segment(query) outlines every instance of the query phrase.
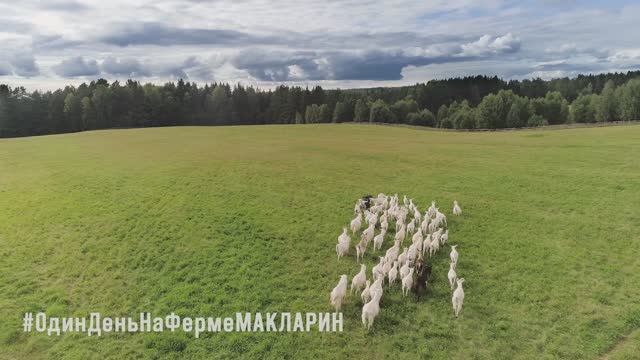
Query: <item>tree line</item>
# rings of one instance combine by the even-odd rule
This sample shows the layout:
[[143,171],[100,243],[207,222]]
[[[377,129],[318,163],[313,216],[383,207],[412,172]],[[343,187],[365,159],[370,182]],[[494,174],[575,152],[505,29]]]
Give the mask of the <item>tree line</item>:
[[598,122],[640,119],[640,71],[582,76],[545,81],[540,79],[505,81],[496,77],[479,76],[436,80],[405,87],[339,90],[324,90],[319,85],[310,89],[297,86],[280,86],[272,90],[262,90],[247,86],[218,83],[200,85],[182,80],[158,85],[129,80],[124,83],[102,79],[53,91],[27,91],[22,87],[13,88],[0,84],[0,137],[12,137],[115,128],[192,125],[282,124],[293,123],[368,122],[402,123],[415,125],[462,129],[519,127],[576,122]]

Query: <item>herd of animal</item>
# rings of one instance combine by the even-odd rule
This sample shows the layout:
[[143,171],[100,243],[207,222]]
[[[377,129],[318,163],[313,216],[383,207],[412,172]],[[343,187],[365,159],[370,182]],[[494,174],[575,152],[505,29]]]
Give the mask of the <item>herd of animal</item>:
[[[337,286],[331,291],[330,300],[336,311],[340,311],[348,292],[359,294],[362,302],[362,321],[365,328],[370,329],[380,310],[380,301],[384,293],[383,288],[385,278],[390,289],[396,282],[400,283],[403,297],[407,296],[411,290],[419,297],[426,290],[432,266],[426,263],[427,257],[433,257],[449,241],[449,231],[446,218],[433,201],[423,215],[413,201],[405,195],[401,204],[397,194],[390,196],[380,193],[377,197],[367,196],[357,201],[354,208],[354,216],[348,230],[345,226],[338,238],[336,249],[338,260],[348,255],[351,247],[351,235],[355,237],[359,233],[361,238],[355,246],[356,262],[361,263],[367,251],[375,252],[381,250],[391,222],[394,228],[393,245],[387,249],[383,256],[379,256],[379,261],[371,270],[372,280],[367,279],[366,264],[360,264],[360,271],[352,278],[349,292],[347,274],[341,275]],[[464,302],[463,278],[459,278],[456,272],[459,254],[456,245],[451,245],[448,279],[452,292],[452,302],[454,314],[457,318]],[[454,201],[452,213],[457,216],[461,215],[462,211],[457,201]],[[411,244],[407,247],[402,245],[408,238]],[[367,249],[372,241],[371,251]]]

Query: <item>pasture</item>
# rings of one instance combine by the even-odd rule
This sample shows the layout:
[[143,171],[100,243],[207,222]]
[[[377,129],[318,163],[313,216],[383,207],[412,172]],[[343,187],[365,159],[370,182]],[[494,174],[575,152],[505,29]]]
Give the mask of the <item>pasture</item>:
[[[638,355],[640,319],[640,126],[478,133],[425,131],[406,128],[358,125],[269,126],[156,128],[106,131],[0,140],[0,359],[80,358],[318,358],[553,359],[631,358]],[[352,217],[356,198],[381,192],[411,195],[423,213],[434,199],[450,221],[449,244],[459,244],[458,276],[465,278],[465,302],[460,318],[453,318],[448,280],[448,246],[435,257],[429,292],[425,299],[402,298],[399,285],[385,292],[379,317],[370,333],[362,328],[360,295],[346,297],[343,333],[208,333],[197,339],[185,333],[107,334],[97,338],[75,333],[55,336],[22,332],[22,314],[46,310],[48,315],[88,317],[90,311],[112,316],[134,316],[145,310],[161,316],[173,312],[188,316],[231,316],[236,312],[330,312],[329,293],[344,272],[350,278],[360,269],[355,261],[355,236],[348,257],[336,260],[336,239]],[[366,255],[367,275],[380,254],[369,250]],[[452,201],[457,198],[464,212],[459,218],[451,215]],[[392,244],[387,238],[382,251]]]

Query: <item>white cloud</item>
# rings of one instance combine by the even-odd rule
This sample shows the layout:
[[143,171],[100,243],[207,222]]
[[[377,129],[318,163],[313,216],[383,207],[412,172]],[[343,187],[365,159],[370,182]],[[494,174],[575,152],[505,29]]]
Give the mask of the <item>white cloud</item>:
[[621,66],[630,66],[628,65],[636,66],[640,66],[640,48],[635,48],[631,49],[626,49],[615,52],[610,56],[606,59],[613,64]]
[[461,45],[462,49],[461,56],[482,56],[490,54],[512,53],[519,50],[521,42],[520,39],[509,33],[505,35],[496,37],[489,35],[484,35],[474,42]]

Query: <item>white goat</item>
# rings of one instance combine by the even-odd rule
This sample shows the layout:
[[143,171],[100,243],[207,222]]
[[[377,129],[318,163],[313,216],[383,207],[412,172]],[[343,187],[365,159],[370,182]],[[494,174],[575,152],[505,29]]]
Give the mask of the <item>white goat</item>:
[[423,233],[422,235],[422,231],[419,227],[418,229],[412,237],[412,243],[416,243],[418,241],[422,242]]
[[464,278],[461,278],[457,279],[457,287],[455,291],[453,292],[452,301],[453,308],[455,316],[458,317],[459,314],[462,308],[463,303],[464,299],[464,292],[463,288]]
[[437,252],[438,251],[440,246],[439,239],[436,237],[432,236],[432,239],[429,250],[430,250],[430,256],[434,256]]
[[425,216],[420,226],[420,228],[423,234],[428,232],[429,218],[425,213]]
[[407,260],[407,253],[408,249],[406,247],[402,250],[404,251],[399,255],[397,262],[398,261],[399,266],[400,266],[404,265]]
[[407,296],[409,291],[413,288],[413,276],[414,268],[409,268],[409,272],[406,276],[402,278],[402,290],[403,296]]
[[351,293],[355,290],[358,291],[365,285],[366,281],[366,266],[365,264],[361,264],[361,268],[360,272],[353,277],[351,285],[350,293]]
[[371,226],[375,227],[377,225],[378,219],[378,215],[377,213],[373,213],[370,217],[368,222],[369,226]]
[[436,209],[435,205],[435,201],[432,201],[431,206],[428,208],[427,213],[428,217],[432,218],[433,217],[434,217],[437,210]]
[[454,200],[453,213],[454,215],[458,216],[462,214],[462,211],[457,201],[458,200]]
[[353,234],[354,234],[361,228],[362,224],[361,213],[358,213],[356,217],[356,218],[353,219],[350,224],[350,228]]
[[382,272],[384,276],[388,275],[389,271],[390,271],[392,266],[394,262],[386,260],[382,268]]
[[450,263],[450,268],[448,274],[448,278],[450,285],[452,291],[456,282],[457,276],[455,269],[456,267],[456,263]]
[[440,240],[441,244],[444,245],[448,241],[448,237],[449,231],[448,229],[441,235]]
[[344,242],[346,241],[350,241],[350,237],[347,232],[347,228],[345,227],[344,226],[343,231],[339,237],[338,238],[338,243]]
[[415,247],[417,252],[417,256],[418,258],[422,258],[423,252],[423,243],[421,239],[416,240],[418,241],[413,242],[413,244]]
[[429,255],[431,255],[430,249],[431,243],[431,238],[432,240],[431,234],[429,234],[424,238],[423,245],[423,249],[422,247],[423,252],[423,256],[427,251],[429,251]]
[[338,260],[343,256],[345,256],[348,252],[349,247],[349,243],[347,242],[341,242],[336,245],[336,251],[338,259]]
[[340,276],[340,279],[336,287],[332,291],[330,297],[331,304],[335,307],[336,312],[339,312],[341,308],[343,300],[346,295],[347,289],[347,275],[344,274]]
[[347,254],[350,245],[350,241],[351,239],[347,233],[347,228],[343,228],[343,232],[338,238],[338,243],[336,246],[336,251],[338,258],[339,259]]
[[409,272],[410,268],[409,265],[409,261],[407,261],[400,269],[400,277],[401,279],[405,277]]
[[458,259],[459,255],[456,249],[456,247],[459,245],[452,245],[451,247],[452,249],[450,253],[450,259],[452,263],[456,263],[457,264]]
[[415,231],[415,219],[413,219],[408,223],[406,231],[408,233],[406,234],[412,235]]
[[356,261],[359,262],[360,262],[361,257],[364,261],[364,255],[366,251],[367,245],[367,243],[364,238],[361,238],[360,242],[355,246],[356,250],[356,254],[357,256]]
[[384,278],[380,277],[373,282],[370,288],[370,296],[373,297],[375,293],[379,293],[381,297],[383,293],[382,283]]
[[366,285],[364,289],[361,294],[361,299],[363,303],[363,304],[368,302],[371,298],[370,289],[371,284],[369,280],[366,280]]
[[396,234],[400,229],[404,228],[405,224],[404,223],[404,219],[398,217],[395,224]]
[[388,229],[389,224],[388,223],[387,219],[386,218],[382,221],[381,222],[381,229],[386,232]]
[[398,261],[395,261],[392,266],[388,273],[389,286],[392,286],[396,280],[398,275]]
[[396,239],[393,246],[386,251],[385,258],[388,261],[392,261],[390,262],[397,260],[399,254],[400,246],[400,241]]
[[431,235],[432,241],[433,242],[437,242],[440,247],[441,243],[442,228],[439,228],[438,230]]
[[371,327],[375,319],[379,313],[380,309],[379,303],[382,293],[378,292],[372,294],[372,299],[367,303],[363,306],[362,313],[362,319],[363,325],[368,331]]
[[382,215],[381,215],[379,219],[380,223],[385,222],[387,222],[388,218],[388,212],[385,210]]
[[417,257],[417,248],[415,244],[413,244],[408,248],[407,257],[407,263],[412,264],[414,263]]
[[367,246],[372,239],[373,239],[375,231],[375,226],[374,224],[370,224],[363,232],[361,236],[361,237],[366,242]]
[[402,225],[399,230],[396,233],[394,240],[403,242],[405,237],[406,237],[406,230],[404,225]]
[[381,249],[386,233],[386,229],[382,229],[380,233],[381,234],[376,235],[373,240],[374,244],[373,245],[374,251],[377,250]]
[[434,221],[437,225],[437,227],[443,226],[446,227],[447,225],[446,216],[437,209],[436,210],[436,214],[434,220]]
[[363,204],[363,200],[362,199],[358,199],[354,207],[354,215],[355,215],[362,211]]
[[374,281],[378,280],[379,277],[382,277],[382,270],[384,263],[384,257],[379,257],[380,260],[379,263],[372,268],[372,274]]

